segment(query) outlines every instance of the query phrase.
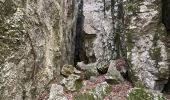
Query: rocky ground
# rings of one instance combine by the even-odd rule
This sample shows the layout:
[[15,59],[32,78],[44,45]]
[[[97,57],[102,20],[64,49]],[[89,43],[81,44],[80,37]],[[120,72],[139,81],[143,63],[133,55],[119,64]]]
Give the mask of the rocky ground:
[[[130,82],[126,81],[123,82],[123,83],[115,85],[110,85],[112,86],[112,90],[110,94],[106,96],[104,100],[117,100],[115,99],[120,100],[126,100],[126,96],[129,89],[132,88],[132,84]],[[86,84],[86,87],[85,85],[82,89],[81,88],[79,92],[84,93],[89,90],[93,88],[98,84],[104,82],[105,80],[104,76],[98,76],[96,80],[96,81],[87,80],[83,82],[87,83]],[[66,92],[65,95],[66,96],[68,97],[68,100],[73,100],[73,96],[77,94],[78,92],[73,93],[69,92]]]
[[[103,99],[106,100],[126,100],[126,96],[128,91],[132,88],[132,84],[128,81],[125,81],[119,84],[115,84],[111,85],[112,91]],[[84,93],[93,88],[97,86],[96,85],[101,83],[104,82],[105,82],[105,76],[103,75],[99,75],[101,76],[96,77],[96,80],[84,80],[85,87],[84,85],[80,90],[76,92],[66,91],[64,92],[64,96],[67,97],[68,100],[74,100],[73,97],[79,93],[79,92]],[[45,91],[39,96],[39,100],[48,100],[49,96],[49,92]]]
[[[158,100],[154,98],[160,98],[160,100],[166,100],[162,94],[160,92],[152,90],[136,87],[133,86],[131,82],[128,81],[128,79],[125,79],[125,75],[123,78],[122,73],[122,68],[125,72],[128,71],[123,68],[124,66],[125,68],[125,62],[124,64],[120,63],[118,63],[119,59],[118,61],[112,61],[109,66],[106,74],[99,74],[97,70],[94,66],[95,66],[95,62],[94,64],[84,64],[83,62],[79,63],[78,62],[77,68],[78,66],[80,70],[78,70],[74,67],[71,65],[64,65],[60,73],[64,76],[62,81],[59,84],[55,81],[50,83],[48,89],[40,94],[38,100],[137,100],[135,99],[144,100]],[[165,92],[164,94],[169,100],[170,96],[169,93]],[[118,65],[120,66],[122,67],[118,67]]]

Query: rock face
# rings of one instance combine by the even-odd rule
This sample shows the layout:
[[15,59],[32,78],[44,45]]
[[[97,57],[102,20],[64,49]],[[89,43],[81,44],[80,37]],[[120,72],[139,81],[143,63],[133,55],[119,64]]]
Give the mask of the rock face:
[[125,12],[125,27],[126,31],[125,32],[125,36],[127,51],[127,56],[129,63],[130,61],[129,75],[136,85],[144,86],[148,88],[157,90],[161,91],[167,82],[169,76],[168,55],[167,49],[164,42],[163,41],[166,36],[166,31],[164,26],[161,22],[161,0],[149,0],[151,1],[145,0],[141,0],[143,1],[126,1],[124,6]]
[[156,91],[152,90],[148,90],[141,88],[134,88],[130,90],[127,96],[127,100],[167,100],[162,94]]
[[[129,66],[128,71],[129,76],[136,86],[143,86],[147,88],[162,91],[169,78],[169,62],[170,60],[169,51],[164,42],[165,37],[170,37],[170,27],[169,8],[170,2],[167,0],[0,0],[0,78],[0,100],[37,100],[40,93],[54,80],[59,81],[60,72],[66,76],[63,82],[68,90],[74,91],[81,86],[81,82],[80,71],[75,70],[73,66],[68,71],[64,69],[60,70],[63,65],[74,65],[79,61],[85,61],[80,66],[84,66],[85,71],[83,74],[88,77],[98,75],[98,72],[105,73],[114,80],[118,76],[120,80],[123,80],[119,72],[118,71],[125,73],[127,69],[125,67],[126,62],[119,64],[120,68],[113,67],[109,67],[111,61],[127,56]],[[93,94],[88,94],[93,99],[97,97],[102,100],[104,96],[100,97],[100,93],[105,95],[109,86],[104,83],[101,87],[95,88]],[[83,97],[87,95],[82,94]],[[162,20],[161,17],[161,12],[162,14]]]
[[[105,0],[105,2],[102,1],[104,0],[85,0],[84,3],[83,9],[84,19],[84,24],[83,28],[86,35],[85,40],[89,40],[87,41],[89,42],[85,44],[88,52],[87,53],[88,56],[94,56],[95,54],[96,63],[97,61],[97,65],[96,67],[100,70],[104,72],[106,72],[106,70],[109,66],[109,61],[115,57],[114,37],[113,31],[113,27],[111,13],[111,1],[109,0]],[[91,40],[91,43],[88,43],[90,42]]]
[[60,74],[60,67],[64,64],[73,64],[74,60],[74,43],[75,33],[76,15],[78,6],[76,2],[68,0],[0,0],[0,7],[3,9],[0,9],[0,56],[0,95],[0,100],[36,100],[37,96],[49,82]]

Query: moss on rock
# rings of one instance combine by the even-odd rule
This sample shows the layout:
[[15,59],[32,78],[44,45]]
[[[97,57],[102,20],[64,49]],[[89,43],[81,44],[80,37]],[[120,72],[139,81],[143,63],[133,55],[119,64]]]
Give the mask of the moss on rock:
[[130,90],[127,96],[127,100],[167,100],[161,93],[151,90],[147,90],[143,88],[134,88]]

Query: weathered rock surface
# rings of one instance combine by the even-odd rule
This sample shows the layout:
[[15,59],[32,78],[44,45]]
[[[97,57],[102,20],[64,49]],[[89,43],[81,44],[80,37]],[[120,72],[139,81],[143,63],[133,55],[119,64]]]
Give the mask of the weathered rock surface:
[[105,96],[109,94],[111,92],[112,88],[112,87],[105,82],[98,84],[96,87],[84,93],[81,93],[75,96],[74,95],[74,100],[103,100]]
[[96,67],[96,63],[83,64],[85,63],[83,62],[79,62],[78,61],[77,66],[81,71],[82,69],[82,73],[84,77],[84,78],[89,79],[91,75],[92,76],[96,76],[99,75],[99,74]]
[[166,36],[166,31],[164,26],[161,22],[161,0],[153,0],[147,1],[149,0],[135,1],[137,0],[133,1],[126,1],[124,6],[125,12],[125,30],[126,28],[125,34],[126,40],[127,54],[129,62],[130,62],[129,75],[130,76],[132,81],[137,85],[144,86],[148,88],[157,90],[162,91],[163,87],[167,83],[169,75],[168,54],[167,49],[164,42],[163,41]]
[[61,85],[53,84],[51,86],[49,99],[47,100],[68,100],[67,97],[64,96],[64,91],[62,86]]
[[[85,0],[84,3],[83,9],[84,13],[84,31],[87,36],[88,37],[84,39],[89,41],[88,42],[92,41],[91,42],[86,44],[88,50],[87,51],[89,50],[89,52],[87,52],[87,55],[91,56],[95,55],[95,58],[97,63],[96,67],[102,72],[106,73],[109,66],[109,61],[113,59],[114,59],[115,55],[114,39],[113,28],[111,13],[111,1],[109,0],[105,0],[105,2],[102,1],[104,0]],[[90,36],[92,38],[89,38]],[[91,40],[87,40],[89,39]]]
[[[128,72],[129,76],[136,86],[143,86],[147,88],[162,91],[169,78],[169,70],[170,52],[163,41],[170,37],[169,28],[170,24],[169,13],[169,0],[83,0],[15,0],[0,0],[0,78],[0,100],[37,100],[37,97],[53,80],[60,81],[60,72],[67,77],[62,82],[69,91],[77,91],[82,85],[82,81],[81,72],[69,65],[74,65],[79,61],[83,61],[89,64],[79,63],[78,65],[82,70],[85,77],[90,78],[90,76],[98,76],[98,71],[103,74],[107,72],[107,79],[123,81],[120,73],[126,73],[126,69],[120,63],[120,68],[113,64],[114,67],[108,67],[112,65],[111,61],[123,57],[127,55],[127,58],[129,66]],[[102,83],[93,90],[78,96],[86,98],[88,96],[89,98],[102,100],[107,93],[109,86],[107,83]],[[55,95],[53,91],[57,90],[58,86],[51,88],[51,99]],[[162,18],[163,22],[161,22],[161,13],[163,13]],[[60,71],[60,69],[63,65],[68,65],[63,67]]]
[[[77,8],[78,3],[68,0],[0,0],[0,56],[0,100],[36,100],[37,96],[50,81],[51,80],[59,76],[60,72],[60,66],[63,66],[63,64],[73,64],[74,60],[74,42],[75,32],[74,34],[75,29]],[[75,4],[75,8],[74,6],[73,2]]]
[[121,74],[116,68],[116,61],[111,61],[110,65],[109,66],[108,70],[105,77],[107,82],[111,83],[113,83],[111,84],[116,83],[114,84],[119,83],[124,81],[124,79]]
[[61,84],[65,86],[67,90],[72,91],[76,91],[80,89],[83,85],[82,79],[81,76],[73,74],[72,74],[70,75],[68,76],[70,77],[64,78],[61,82]]
[[72,74],[74,74],[74,67],[72,65],[68,65],[66,64],[62,67],[61,72],[61,74],[67,77]]
[[152,90],[148,90],[141,88],[134,88],[130,90],[127,96],[127,100],[167,100],[160,92]]

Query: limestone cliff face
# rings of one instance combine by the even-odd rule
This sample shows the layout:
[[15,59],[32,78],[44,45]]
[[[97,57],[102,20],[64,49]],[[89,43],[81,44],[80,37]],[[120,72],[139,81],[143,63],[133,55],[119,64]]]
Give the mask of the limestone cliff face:
[[70,0],[0,0],[0,8],[1,6],[0,15],[0,60],[0,100],[35,100],[40,92],[44,89],[49,82],[60,74],[60,68],[64,63],[73,64],[74,60],[74,48],[75,28],[76,20],[77,6],[75,2]]
[[[114,39],[115,35],[113,29],[113,25],[111,13],[111,0],[105,0],[105,2],[102,1],[104,0],[85,0],[84,3],[83,13],[84,15],[84,24],[83,28],[85,33],[85,40],[86,54],[88,58],[95,56],[95,57],[97,64],[97,68],[102,71],[105,69],[107,69],[110,62],[108,61],[115,59],[116,56],[115,49],[116,51]],[[88,43],[90,42],[91,40],[91,43]],[[87,40],[88,42],[86,42]]]
[[161,20],[162,8],[161,4],[162,4],[161,0],[149,0],[151,1],[145,0],[139,1],[133,0],[135,1],[129,1],[125,2],[124,9],[125,7],[125,32],[127,52],[127,57],[130,63],[129,73],[131,78],[136,84],[137,85],[141,86],[145,86],[145,87],[161,91],[168,80],[169,74],[168,52],[168,50],[164,42],[166,36],[167,36],[165,27],[163,24]]
[[[85,42],[85,47],[86,51],[86,55],[89,59],[91,55],[95,55],[97,65],[96,67],[100,70],[107,69],[110,60],[114,60],[118,58],[123,57],[127,58],[129,65],[129,76],[134,82],[138,86],[142,86],[153,89],[162,91],[165,85],[168,81],[169,75],[168,49],[165,42],[165,37],[167,37],[166,30],[168,31],[169,20],[168,15],[169,17],[168,10],[168,1],[164,0],[163,2],[160,0],[139,0],[141,1],[135,0],[130,1],[128,0],[85,0],[84,3],[83,13],[84,15],[84,25],[83,29],[86,35],[85,40],[88,40],[88,43]],[[89,44],[89,37],[91,37],[92,42]],[[162,21],[161,17],[163,19],[163,23]]]

